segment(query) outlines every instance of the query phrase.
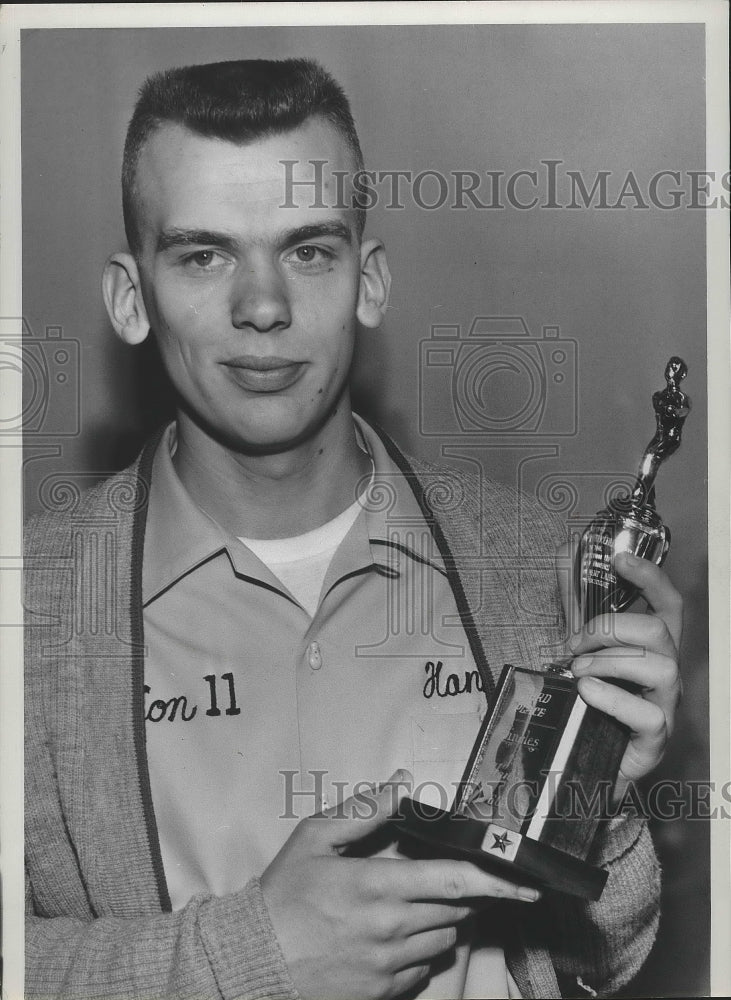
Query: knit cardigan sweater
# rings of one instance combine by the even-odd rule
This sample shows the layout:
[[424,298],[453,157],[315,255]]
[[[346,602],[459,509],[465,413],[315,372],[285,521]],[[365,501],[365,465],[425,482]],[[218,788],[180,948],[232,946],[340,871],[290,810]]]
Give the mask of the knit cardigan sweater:
[[[282,955],[257,878],[228,896],[197,895],[180,911],[171,912],[152,806],[144,730],[144,647],[141,578],[147,503],[155,438],[131,467],[84,493],[69,481],[52,483],[44,498],[47,509],[26,527],[26,864],[27,868],[26,993],[28,997],[200,1000],[255,998],[297,999],[298,995]],[[539,665],[560,640],[561,620],[554,579],[554,551],[562,531],[536,502],[499,484],[407,459],[384,434],[385,446],[408,480],[443,555],[462,620],[489,697],[504,661]],[[609,820],[596,840],[593,862],[608,868],[609,878],[600,902],[590,903],[549,893],[536,905],[502,903],[500,911],[507,963],[524,997],[603,996],[616,991],[637,973],[653,942],[658,920],[659,870],[646,824],[636,817]]]

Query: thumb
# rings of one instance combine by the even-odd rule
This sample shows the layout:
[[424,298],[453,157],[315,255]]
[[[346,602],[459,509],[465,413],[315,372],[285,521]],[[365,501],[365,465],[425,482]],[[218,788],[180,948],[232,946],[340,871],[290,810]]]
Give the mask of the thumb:
[[338,805],[311,818],[312,825],[329,848],[338,849],[362,839],[384,825],[393,816],[398,812],[401,799],[410,791],[413,781],[412,775],[404,769],[399,769],[385,782],[379,785],[372,785]]

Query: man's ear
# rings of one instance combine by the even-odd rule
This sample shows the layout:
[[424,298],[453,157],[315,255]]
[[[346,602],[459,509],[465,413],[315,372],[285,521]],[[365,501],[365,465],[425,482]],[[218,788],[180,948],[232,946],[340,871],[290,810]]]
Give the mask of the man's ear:
[[361,324],[368,328],[377,328],[383,320],[388,305],[391,283],[391,277],[386,258],[385,249],[380,241],[373,239],[361,243],[361,269],[359,294],[356,315]]
[[111,256],[105,264],[102,280],[102,290],[104,301],[109,317],[117,335],[128,345],[137,345],[144,341],[150,330],[150,326],[142,296],[139,272],[136,261],[130,253],[120,252]]

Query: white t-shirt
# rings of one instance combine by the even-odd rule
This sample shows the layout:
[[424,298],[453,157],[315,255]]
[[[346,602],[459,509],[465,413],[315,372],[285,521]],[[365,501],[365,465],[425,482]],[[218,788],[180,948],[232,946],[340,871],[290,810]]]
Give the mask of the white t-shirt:
[[323,582],[333,556],[355,521],[362,508],[360,501],[356,501],[335,518],[323,525],[301,535],[282,539],[252,539],[239,536],[239,538],[282,583],[309,614],[313,617],[318,606]]

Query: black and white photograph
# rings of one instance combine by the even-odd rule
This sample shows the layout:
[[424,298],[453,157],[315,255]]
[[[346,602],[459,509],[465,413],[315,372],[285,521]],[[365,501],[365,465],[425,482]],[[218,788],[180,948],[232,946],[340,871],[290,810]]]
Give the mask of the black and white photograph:
[[715,0],[692,2],[3,5],[0,356],[0,852],[3,1000],[373,1000],[724,996],[731,987],[731,769],[729,765],[729,320],[728,7]]

